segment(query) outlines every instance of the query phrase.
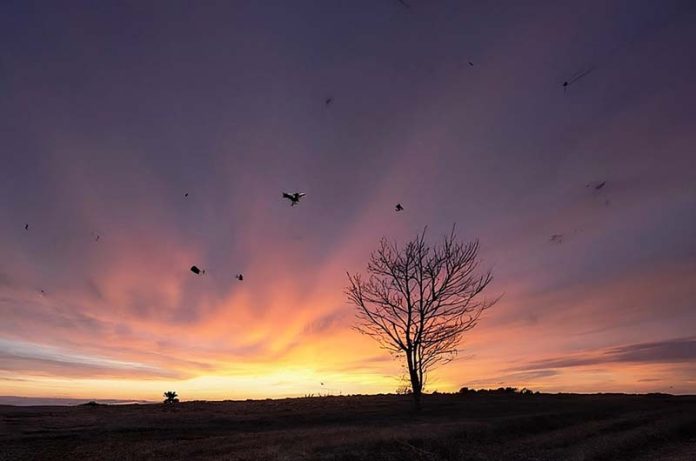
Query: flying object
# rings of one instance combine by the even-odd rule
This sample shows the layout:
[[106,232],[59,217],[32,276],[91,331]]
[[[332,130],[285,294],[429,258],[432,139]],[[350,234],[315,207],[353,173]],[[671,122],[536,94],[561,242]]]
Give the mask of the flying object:
[[296,192],[292,194],[284,193],[283,193],[282,197],[285,198],[289,199],[291,202],[291,206],[295,206],[299,203],[300,199],[306,195],[306,193],[302,193]]
[[608,183],[606,182],[608,181],[604,180],[600,182],[591,182],[585,185],[588,188],[592,187],[595,190],[600,190]]
[[190,269],[194,274],[199,275],[205,274],[205,270],[202,270],[198,268],[198,267],[194,265]]
[[397,203],[395,207],[395,211],[398,212],[402,211],[404,210],[403,206],[399,203]]
[[239,274],[235,276],[236,279],[243,282],[244,278],[243,274]]
[[29,224],[25,224],[25,230],[28,230],[29,228]]
[[568,80],[563,82],[562,86],[565,92],[568,86],[572,85],[572,84],[591,73],[594,69],[594,67],[591,67],[587,69],[578,73],[577,73]]
[[564,235],[562,234],[553,234],[549,239],[550,242],[559,244],[563,242],[564,238]]

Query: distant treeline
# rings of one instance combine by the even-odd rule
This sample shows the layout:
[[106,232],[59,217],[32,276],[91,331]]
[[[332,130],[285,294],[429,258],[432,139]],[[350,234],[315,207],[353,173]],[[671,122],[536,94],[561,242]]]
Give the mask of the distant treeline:
[[540,394],[539,390],[535,392],[529,389],[525,388],[519,389],[515,387],[500,387],[496,389],[471,389],[467,387],[463,387],[459,390],[459,394],[484,394],[507,395],[514,395],[512,394],[527,395]]
[[[440,392],[435,390],[430,393],[432,395],[472,394],[493,395],[536,395],[540,394],[539,390],[535,392],[527,388],[505,387],[500,387],[496,389],[471,389],[467,387],[463,387],[457,392]],[[396,394],[405,395],[411,393],[411,389],[407,386],[402,386],[396,389]]]

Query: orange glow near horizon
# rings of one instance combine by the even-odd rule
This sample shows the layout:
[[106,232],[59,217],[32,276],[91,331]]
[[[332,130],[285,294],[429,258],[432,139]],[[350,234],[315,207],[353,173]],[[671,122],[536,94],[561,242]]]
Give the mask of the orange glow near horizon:
[[[52,333],[52,346],[17,338],[4,341],[16,350],[12,374],[4,373],[0,382],[0,395],[108,399],[157,400],[163,390],[175,389],[184,400],[207,399],[236,399],[299,396],[310,394],[343,394],[392,392],[401,384],[402,366],[368,338],[352,330],[352,308],[345,303],[341,290],[344,279],[338,271],[317,269],[313,286],[307,293],[287,280],[255,295],[260,286],[253,277],[216,299],[203,296],[197,310],[202,314],[182,322],[168,322],[166,312],[153,312],[153,318],[142,318],[125,309],[110,312],[105,307],[94,320],[107,330],[94,336],[87,325],[60,334]],[[562,316],[549,312],[536,319],[516,318],[520,309],[527,310],[524,303],[554,305],[560,300],[514,295],[521,303],[510,303],[511,293],[485,315],[480,325],[466,336],[457,360],[430,373],[426,389],[453,392],[463,386],[482,388],[513,386],[545,391],[606,392],[647,392],[654,391],[691,392],[693,365],[679,360],[674,364],[624,361],[621,357],[605,359],[613,346],[591,332],[593,323],[575,317],[575,312],[590,313],[618,296],[631,301],[623,287],[643,287],[644,292],[632,292],[637,297],[649,297],[652,289],[639,275],[614,282],[584,300],[571,292],[558,294],[565,299],[576,297],[577,306],[567,304]],[[143,290],[138,278],[116,274],[91,282],[100,288],[103,306],[111,306],[110,293],[121,303],[123,292]],[[167,290],[157,290],[158,301],[166,305],[174,301],[187,283],[208,284],[208,280],[183,273],[156,283]],[[589,341],[598,341],[598,350],[589,357],[580,352],[572,352],[580,339],[585,350]],[[578,355],[583,360],[575,364],[535,364]],[[81,305],[81,300],[57,293],[51,295],[70,305]],[[45,298],[32,295],[32,302],[45,308],[51,304]],[[32,326],[38,339],[49,335],[38,323]],[[671,286],[683,294],[694,290],[688,283],[681,287],[672,282]],[[568,337],[568,320],[579,332]],[[549,353],[550,347],[566,346],[563,352]],[[272,269],[266,265],[255,268],[261,274]],[[267,265],[283,266],[283,262],[274,260]],[[127,329],[119,329],[118,323],[126,321]],[[669,273],[661,283],[669,284]],[[116,289],[122,283],[129,289]],[[126,264],[111,267],[130,267]]]

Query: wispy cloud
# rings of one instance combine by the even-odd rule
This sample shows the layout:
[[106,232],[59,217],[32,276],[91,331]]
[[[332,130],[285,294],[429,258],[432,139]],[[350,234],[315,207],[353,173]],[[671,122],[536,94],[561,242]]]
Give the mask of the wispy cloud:
[[649,343],[633,344],[610,348],[598,351],[594,351],[568,356],[532,361],[515,369],[522,370],[552,369],[561,368],[591,366],[610,363],[678,363],[685,362],[690,363],[696,361],[696,338],[679,338],[670,340]]
[[165,377],[176,377],[180,375],[170,370],[160,369],[156,367],[142,363],[115,360],[104,357],[90,356],[54,347],[37,344],[0,339],[0,355],[5,370],[26,373],[52,374],[58,376],[109,377],[113,378],[139,376],[160,378]]

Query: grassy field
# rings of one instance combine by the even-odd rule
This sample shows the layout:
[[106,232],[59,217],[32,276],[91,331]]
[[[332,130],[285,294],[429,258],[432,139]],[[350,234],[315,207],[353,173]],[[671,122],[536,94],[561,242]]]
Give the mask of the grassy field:
[[118,460],[162,459],[247,460],[487,460],[696,460],[696,396],[571,395],[441,395],[424,395],[424,410],[419,414],[412,413],[408,396],[387,395],[375,396],[325,397],[257,401],[187,402],[168,408],[161,404],[108,406],[40,407],[0,406],[0,460],[76,460],[95,459]]

